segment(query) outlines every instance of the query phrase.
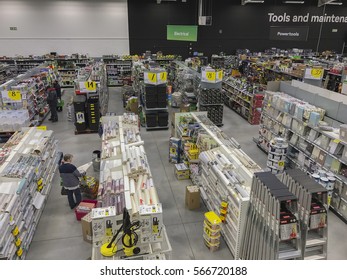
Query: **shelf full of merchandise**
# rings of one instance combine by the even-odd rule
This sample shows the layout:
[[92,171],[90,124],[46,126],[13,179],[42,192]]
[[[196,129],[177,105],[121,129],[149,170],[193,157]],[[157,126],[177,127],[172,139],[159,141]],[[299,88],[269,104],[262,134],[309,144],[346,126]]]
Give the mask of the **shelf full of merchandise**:
[[[273,136],[287,137],[290,148],[287,157],[288,161],[304,171],[310,173],[319,172],[319,169],[324,170],[331,178],[335,177],[336,181],[332,189],[328,184],[328,203],[330,207],[343,221],[347,222],[347,214],[345,210],[347,202],[347,192],[345,171],[347,167],[347,159],[344,155],[346,149],[347,143],[340,138],[338,130],[328,131],[321,129],[307,118],[300,118],[281,107],[267,98],[264,104],[259,140],[258,145],[260,144],[263,149],[267,151],[266,144]],[[319,103],[328,107],[327,113],[331,114],[330,108],[327,99],[324,105],[324,102]],[[307,97],[309,93],[305,91],[304,93]],[[323,119],[329,121],[329,116]],[[293,96],[288,96],[293,100]],[[324,109],[320,109],[322,110],[324,115]]]
[[250,85],[246,82],[242,82],[242,80],[237,78],[230,77],[223,80],[223,89],[225,94],[224,99],[224,104],[231,108],[237,112],[251,124],[259,124],[260,120],[261,111],[263,98],[264,98],[263,93],[252,87],[250,92],[249,87]]
[[106,66],[107,78],[107,85],[110,86],[114,86],[131,85],[132,58],[132,56],[123,56],[123,57],[116,55],[103,55],[102,57],[102,61],[104,62]]
[[4,64],[0,63],[0,85],[4,83],[8,80],[11,79],[15,75],[11,68],[11,65],[7,64]]
[[3,120],[10,118],[11,121],[5,121],[0,126],[2,132],[13,132],[25,126],[36,126],[41,124],[48,112],[48,107],[46,101],[46,96],[45,89],[53,80],[57,79],[57,74],[47,63],[30,70],[26,73],[12,79],[1,85],[0,84],[1,97]]
[[[240,146],[234,139],[229,137],[207,118],[207,112],[197,112],[193,113],[175,113],[175,136],[183,139],[195,133],[190,131],[186,123],[182,123],[187,118],[191,119],[190,124],[198,132],[195,136],[197,146],[200,151],[199,159],[200,163],[198,174],[193,175],[193,182],[200,187],[201,196],[207,207],[211,211],[215,211],[219,216],[222,202],[226,202],[228,206],[225,221],[222,227],[222,234],[229,248],[235,259],[240,259],[240,251],[249,202],[249,198],[250,188],[252,183],[253,173],[261,170],[240,148]],[[192,139],[187,140],[192,141]]]
[[[122,250],[113,256],[109,257],[105,257],[100,254],[100,246],[104,241],[93,240],[92,259],[150,259],[154,258],[161,259],[165,259],[169,258],[172,250],[162,218],[162,208],[152,176],[140,134],[138,116],[133,114],[124,114],[121,116],[103,116],[102,121],[103,128],[100,169],[100,183],[97,206],[102,207],[115,206],[116,210],[115,220],[121,221],[124,207],[126,207],[132,219],[141,221],[141,228],[137,234],[139,237],[137,246],[140,248],[140,253],[132,256],[125,256]],[[159,232],[155,230],[152,230],[152,226],[147,227],[145,222],[146,218],[151,224],[152,216],[157,218]],[[151,214],[144,214],[143,210],[149,208],[153,210]],[[122,186],[114,191],[112,185],[117,185],[118,183]],[[118,228],[122,224],[117,221]],[[114,184],[111,182],[119,182]]]
[[37,128],[24,128],[20,131],[15,133],[4,146],[0,166],[0,233],[0,259],[24,259],[28,251],[38,223],[52,186],[52,180],[58,165],[56,153],[57,147],[57,141],[54,140],[53,132],[48,130],[40,130]]

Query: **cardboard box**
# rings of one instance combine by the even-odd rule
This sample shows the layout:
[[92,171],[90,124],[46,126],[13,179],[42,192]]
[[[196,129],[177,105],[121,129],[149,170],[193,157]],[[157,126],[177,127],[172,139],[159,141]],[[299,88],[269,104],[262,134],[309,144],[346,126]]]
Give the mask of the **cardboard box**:
[[139,217],[141,224],[141,229],[140,243],[144,244],[148,243],[157,242],[163,242],[163,224],[162,205],[159,203],[155,205],[141,205],[139,208]]
[[92,244],[92,236],[93,238],[92,231],[92,222],[91,213],[86,214],[81,220],[82,232],[84,242],[85,241]]
[[186,189],[185,203],[187,208],[190,210],[192,210],[200,208],[200,191],[199,187],[195,186],[187,186]]
[[92,241],[94,247],[99,247],[103,244],[110,241],[118,229],[122,224],[117,225],[116,213],[116,206],[109,206],[111,207],[100,208],[96,208],[92,209],[91,215],[92,221]]
[[186,164],[182,163],[180,164],[175,164],[175,173],[176,177],[178,180],[182,180],[189,179],[190,177],[190,171]]

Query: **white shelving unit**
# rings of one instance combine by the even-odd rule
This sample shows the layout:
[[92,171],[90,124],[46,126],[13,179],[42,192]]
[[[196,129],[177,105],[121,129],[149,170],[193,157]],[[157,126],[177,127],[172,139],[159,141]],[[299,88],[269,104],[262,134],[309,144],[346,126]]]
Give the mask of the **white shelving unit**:
[[52,179],[58,166],[56,154],[57,144],[53,136],[53,131],[45,130],[39,130],[36,128],[23,128],[21,132],[17,132],[4,146],[6,153],[2,158],[2,162],[0,168],[0,259],[24,259],[28,250],[51,188]]
[[[126,207],[130,215],[131,221],[139,220],[142,223],[138,233],[139,237],[139,241],[137,245],[141,250],[140,254],[129,257],[126,257],[123,252],[119,252],[112,257],[105,257],[100,254],[99,244],[93,243],[92,259],[139,259],[154,258],[163,259],[170,258],[172,248],[168,239],[163,221],[160,221],[159,232],[147,232],[144,217],[141,209],[148,207],[154,207],[161,206],[153,181],[145,150],[139,132],[139,127],[138,116],[133,114],[125,114],[121,116],[105,116],[102,118],[103,130],[100,169],[100,183],[97,206],[102,207],[115,206],[117,210],[116,218],[118,227],[122,225],[117,222],[122,220],[124,207]],[[112,180],[122,182],[123,188],[113,193],[112,188],[109,184]]]
[[262,169],[240,149],[240,145],[232,138],[225,135],[223,131],[212,123],[207,117],[207,112],[197,112],[193,113],[175,113],[175,136],[178,137],[184,136],[179,126],[179,118],[189,116],[193,118],[200,128],[199,132],[210,137],[210,142],[214,142],[211,149],[207,149],[198,146],[201,152],[199,156],[200,166],[200,180],[198,180],[202,198],[209,210],[219,214],[222,202],[228,202],[228,212],[226,216],[225,222],[222,226],[222,234],[224,239],[235,259],[240,259],[240,253],[241,243],[244,233],[245,223],[247,215],[247,210],[249,206],[249,196],[254,172],[258,172]]

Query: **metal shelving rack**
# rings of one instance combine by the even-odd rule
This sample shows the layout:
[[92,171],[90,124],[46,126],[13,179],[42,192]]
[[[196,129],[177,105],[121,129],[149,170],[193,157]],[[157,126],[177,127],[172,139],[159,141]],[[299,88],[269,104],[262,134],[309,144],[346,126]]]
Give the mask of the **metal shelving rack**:
[[275,175],[270,172],[254,173],[250,201],[250,206],[248,213],[244,239],[241,252],[241,258],[247,260],[261,260],[265,259],[270,260],[274,259],[285,260],[302,259],[301,244],[301,234],[300,225],[298,221],[298,201],[296,196],[288,190],[287,186],[280,182]]
[[300,170],[295,169],[293,170],[286,170],[285,173],[281,174],[280,178],[283,183],[288,186],[290,191],[294,193],[298,198],[299,216],[302,235],[302,258],[306,260],[312,260],[327,259],[328,227],[327,213],[328,209],[327,199],[328,197],[327,190],[325,189],[311,178],[304,172]]

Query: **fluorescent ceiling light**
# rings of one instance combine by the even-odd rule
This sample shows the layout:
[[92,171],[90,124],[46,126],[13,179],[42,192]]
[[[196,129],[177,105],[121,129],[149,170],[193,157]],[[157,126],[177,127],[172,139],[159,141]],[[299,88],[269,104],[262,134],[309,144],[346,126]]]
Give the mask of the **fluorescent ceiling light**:
[[264,1],[262,0],[247,0],[243,3],[247,4],[250,3],[264,3]]
[[325,5],[341,5],[344,3],[340,2],[330,2]]
[[304,1],[285,1],[282,3],[289,4],[303,4],[306,2]]

